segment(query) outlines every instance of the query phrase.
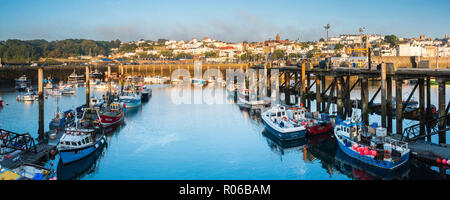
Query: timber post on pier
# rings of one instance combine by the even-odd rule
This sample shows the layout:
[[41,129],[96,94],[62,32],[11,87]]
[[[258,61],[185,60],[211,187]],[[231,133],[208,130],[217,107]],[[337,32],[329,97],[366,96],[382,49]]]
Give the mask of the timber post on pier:
[[[423,78],[419,78],[418,80],[419,88],[419,120],[421,124],[425,123],[426,116],[425,109],[425,95],[424,80]],[[425,126],[420,126],[420,135],[425,135]],[[426,138],[421,138],[424,139]]]
[[306,63],[304,62],[302,62],[301,67],[301,92],[300,90],[301,97],[301,101],[304,106],[306,106]]
[[387,64],[383,63],[381,65],[381,102],[382,108],[381,123],[383,128],[386,128],[387,115],[387,111],[386,92],[386,65]]
[[439,89],[438,100],[438,104],[439,118],[441,119],[439,123],[439,144],[446,144],[446,120],[445,116],[447,115],[446,111],[445,86],[446,81],[442,79],[439,79],[437,80]]
[[[427,120],[428,118],[429,120],[432,115],[431,110],[431,79],[429,75],[427,78],[427,85],[426,90],[427,98],[426,96],[427,101],[426,112],[426,116]],[[428,134],[431,132],[430,127],[427,127],[427,132],[428,138],[427,136],[427,141],[431,141],[431,136]]]
[[38,96],[39,106],[39,124],[38,135],[39,135],[38,139],[40,140],[44,139],[44,96],[43,89],[44,91],[43,84],[44,77],[43,73],[43,69],[41,66],[38,70],[38,92],[39,98]]
[[396,134],[402,134],[403,128],[403,114],[402,95],[402,84],[403,80],[398,78],[395,80],[396,88]]
[[89,77],[90,71],[89,73],[90,68],[89,67],[91,66],[87,65],[86,68],[86,106],[89,107],[90,107],[90,75]]
[[344,114],[343,109],[343,96],[342,85],[342,81],[341,77],[336,77],[336,86],[337,104],[337,114],[341,117],[346,118],[342,115]]
[[112,66],[108,65],[107,77],[108,87],[108,102],[111,96],[112,96],[111,91],[112,93],[111,88],[111,78],[112,80],[111,71],[111,67]]
[[368,102],[369,95],[368,82],[368,78],[366,77],[360,77],[361,91],[361,104],[362,104],[361,108],[362,108],[361,112],[362,122],[367,125],[369,125],[369,116],[368,118],[369,110],[369,100]]
[[321,111],[322,98],[321,97],[321,77],[318,75],[315,76],[316,86],[316,111],[320,113]]
[[120,65],[120,79],[121,89],[121,93],[123,92],[124,84],[124,70],[123,65]]
[[[392,106],[392,92],[393,94],[392,87],[392,77],[386,77],[386,82],[387,86],[386,91],[386,100],[387,124],[387,132],[389,133],[393,133],[393,129]],[[393,65],[390,63],[386,63],[386,73],[392,73],[393,71]]]

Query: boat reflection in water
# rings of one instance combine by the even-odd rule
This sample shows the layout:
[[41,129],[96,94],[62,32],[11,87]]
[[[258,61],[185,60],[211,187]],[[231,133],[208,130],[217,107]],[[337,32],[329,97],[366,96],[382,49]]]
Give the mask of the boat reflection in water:
[[305,154],[307,154],[307,157],[313,157],[321,160],[322,167],[327,170],[330,176],[336,171],[349,177],[349,178],[361,180],[396,179],[404,179],[408,177],[409,173],[409,165],[407,164],[395,170],[386,170],[370,166],[348,156],[338,148],[336,140],[329,134],[325,134],[318,136],[308,137],[307,142],[307,146]]
[[306,138],[304,137],[297,139],[293,140],[283,141],[280,140],[272,134],[266,129],[264,129],[262,133],[262,135],[267,138],[266,139],[268,145],[272,151],[280,155],[281,156],[286,154],[287,152],[300,151],[303,149],[306,143]]
[[105,154],[107,150],[107,145],[110,141],[112,135],[120,131],[124,127],[125,123],[121,122],[122,123],[115,124],[105,129],[104,132],[107,137],[108,142],[104,143],[104,145],[88,156],[78,161],[65,165],[61,162],[58,163],[57,170],[57,180],[77,180],[87,175],[92,173],[96,170],[99,165],[101,159]]

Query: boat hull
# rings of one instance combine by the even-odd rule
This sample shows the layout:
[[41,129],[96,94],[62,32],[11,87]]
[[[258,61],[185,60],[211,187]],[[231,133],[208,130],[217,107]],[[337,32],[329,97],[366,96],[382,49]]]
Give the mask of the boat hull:
[[108,127],[121,122],[124,118],[124,114],[122,111],[120,114],[116,116],[100,115],[102,125],[104,126],[102,127]]
[[306,127],[308,136],[309,135],[317,135],[326,133],[330,132],[332,128],[332,124],[330,123],[328,123],[324,125],[309,126]]
[[264,118],[263,121],[269,133],[273,134],[275,136],[279,139],[283,141],[294,140],[299,139],[305,137],[306,133],[306,129],[301,130],[293,132],[285,133],[279,131],[271,127],[271,125],[266,122]]
[[67,164],[75,162],[84,158],[90,155],[100,148],[101,150],[106,143],[106,140],[104,136],[102,138],[97,141],[95,145],[91,145],[91,146],[80,149],[63,150],[59,150],[60,159],[62,163],[63,164]]

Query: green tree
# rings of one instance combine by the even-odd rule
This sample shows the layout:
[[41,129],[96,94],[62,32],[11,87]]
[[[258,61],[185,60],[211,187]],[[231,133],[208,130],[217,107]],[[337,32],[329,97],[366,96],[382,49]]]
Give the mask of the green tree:
[[393,35],[389,35],[385,36],[385,37],[384,41],[390,44],[390,47],[394,47],[400,43],[399,38],[398,40],[397,36]]
[[276,60],[280,59],[285,58],[285,52],[282,50],[278,49],[274,51],[272,55],[272,59]]

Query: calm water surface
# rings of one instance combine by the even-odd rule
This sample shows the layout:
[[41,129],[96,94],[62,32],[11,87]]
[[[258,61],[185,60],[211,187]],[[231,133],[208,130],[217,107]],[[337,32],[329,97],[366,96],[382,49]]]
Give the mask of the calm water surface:
[[[112,133],[108,134],[108,146],[101,151],[79,162],[64,166],[58,166],[59,156],[45,164],[58,170],[58,179],[135,180],[133,179],[268,179],[335,180],[358,179],[432,179],[439,178],[439,173],[447,173],[445,169],[427,168],[422,163],[414,161],[392,173],[369,168],[343,154],[338,148],[334,139],[329,134],[286,143],[281,143],[266,133],[258,113],[243,110],[234,104],[202,104],[176,105],[170,100],[173,87],[166,85],[154,85],[152,98],[140,108],[127,111],[124,124]],[[0,94],[8,105],[0,109],[0,124],[1,128],[21,133],[29,132],[33,137],[37,137],[38,121],[38,102],[30,103],[17,102],[14,98],[21,93],[15,91],[13,87],[2,86],[0,90]],[[58,105],[62,111],[85,103],[85,88],[78,88],[77,94],[73,96],[51,97],[45,100],[45,131]],[[371,114],[371,122],[376,122],[381,117]],[[100,98],[102,91],[93,90],[93,94]],[[405,120],[404,127],[414,122]],[[371,95],[376,91],[377,87],[371,87]],[[433,100],[437,106],[436,95],[432,95]],[[447,86],[447,94],[450,94],[450,88]],[[223,97],[227,103],[232,100]],[[432,92],[437,93],[437,89],[432,88]],[[313,112],[316,107],[313,101]],[[404,94],[409,94],[407,88]],[[354,95],[358,96],[358,91]]]

